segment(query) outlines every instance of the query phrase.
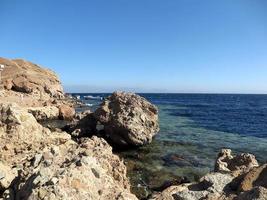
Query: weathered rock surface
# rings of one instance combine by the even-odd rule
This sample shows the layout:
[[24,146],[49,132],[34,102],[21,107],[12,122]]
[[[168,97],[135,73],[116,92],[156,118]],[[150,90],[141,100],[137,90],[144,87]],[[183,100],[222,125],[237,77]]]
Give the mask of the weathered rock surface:
[[91,136],[97,132],[96,128],[97,122],[93,115],[94,114],[90,112],[86,112],[84,113],[79,115],[80,120],[76,120],[72,122],[63,128],[63,130],[68,132],[69,133],[74,137],[83,137],[87,136],[87,137]]
[[235,200],[267,200],[267,189],[263,187],[256,187],[252,189],[239,195],[239,196],[234,199]]
[[200,179],[198,182],[194,183],[184,184],[176,186],[172,186],[157,194],[155,194],[149,199],[158,200],[253,200],[267,200],[267,186],[266,182],[267,178],[267,164],[257,167],[258,163],[254,155],[250,154],[241,154],[233,156],[230,149],[223,149],[219,154],[217,161],[216,159],[215,170],[218,172],[213,172],[209,173]]
[[59,109],[55,106],[44,106],[42,107],[32,107],[28,108],[28,112],[30,112],[36,119],[37,120],[42,120],[53,119],[57,119],[59,116]]
[[75,110],[74,108],[64,104],[63,104],[59,106],[59,118],[65,120],[72,120],[74,118],[75,114]]
[[50,98],[48,97],[63,98],[63,89],[58,78],[56,74],[50,70],[42,68],[39,66],[30,62],[20,59],[8,60],[10,59],[0,58],[0,63],[6,67],[2,73],[2,78],[4,86],[7,90],[12,90],[24,93],[30,93],[34,95],[38,96],[43,99]]
[[0,162],[0,193],[8,188],[17,175],[15,170],[12,170],[9,166],[4,164],[5,163]]
[[256,167],[251,170],[245,175],[240,184],[239,189],[241,191],[248,191],[252,189],[253,187],[260,186],[267,188],[267,164],[265,164],[259,167]]
[[219,152],[218,157],[215,164],[215,171],[228,172],[233,172],[237,175],[239,175],[246,172],[255,167],[259,166],[259,165],[254,155],[247,153],[246,153],[239,154],[235,156],[232,155],[232,151],[229,149],[222,149],[220,153]]
[[48,129],[41,126],[27,109],[19,107],[15,104],[10,104],[0,104],[0,160],[5,162],[3,167],[0,162],[0,198],[7,199],[62,199],[88,199],[92,200],[97,199],[130,199],[137,199],[134,195],[130,193],[129,184],[126,174],[126,168],[123,162],[116,155],[112,154],[112,148],[102,139],[95,137],[88,139],[83,139],[77,143],[71,139],[70,135],[64,132],[52,132]]
[[159,131],[158,116],[158,112],[157,107],[152,104],[142,97],[138,95],[131,93],[120,92],[116,92],[104,100],[99,109],[96,110],[94,114],[95,118],[104,125],[105,132],[110,139],[115,143],[122,146],[126,146],[130,145],[137,146],[143,145],[152,141],[152,137]]

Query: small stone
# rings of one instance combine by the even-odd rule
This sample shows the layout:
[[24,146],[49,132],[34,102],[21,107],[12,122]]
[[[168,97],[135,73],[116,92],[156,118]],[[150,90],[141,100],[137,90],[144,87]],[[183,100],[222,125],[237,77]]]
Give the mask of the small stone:
[[40,163],[43,157],[42,154],[36,154],[33,161],[33,164],[32,164],[35,169]]
[[44,189],[40,188],[39,192],[38,190],[38,195],[40,198],[41,199],[45,199],[43,198],[47,195],[47,191]]
[[54,185],[58,183],[58,178],[54,177],[47,183],[50,185]]

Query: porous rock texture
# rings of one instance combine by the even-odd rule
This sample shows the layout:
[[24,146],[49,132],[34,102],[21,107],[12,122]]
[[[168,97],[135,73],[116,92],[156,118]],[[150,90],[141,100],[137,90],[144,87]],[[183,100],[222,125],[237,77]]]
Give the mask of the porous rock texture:
[[28,112],[30,112],[36,119],[37,120],[41,120],[54,119],[58,119],[59,115],[59,109],[55,106],[44,106],[42,107],[30,107],[28,108]]
[[222,171],[228,172],[232,172],[236,174],[237,175],[242,174],[246,172],[255,167],[259,166],[258,162],[255,157],[254,155],[247,153],[242,153],[235,156],[232,155],[232,153],[231,149],[222,149],[220,153],[219,152],[218,157],[215,164],[215,170],[213,171],[219,171],[224,172]]
[[144,98],[136,94],[131,93],[119,92],[114,92],[113,94],[105,99],[99,108],[95,111],[94,116],[100,123],[104,125],[104,129],[106,134],[111,140],[114,143],[121,146],[138,146],[146,144],[151,142],[154,135],[159,131],[158,116],[158,111],[157,107],[149,102]]
[[0,199],[19,199],[23,200],[30,199],[59,199],[88,199],[92,200],[99,199],[137,199],[134,195],[130,193],[128,180],[126,176],[126,168],[123,162],[116,155],[112,154],[112,148],[102,139],[95,137],[84,139],[77,142],[71,140],[71,136],[64,132],[52,132],[48,129],[40,125],[31,113],[15,104],[0,104],[0,148],[1,152],[0,157]]
[[215,163],[215,172],[208,173],[197,182],[193,183],[183,184],[175,186],[171,186],[160,193],[155,194],[149,199],[154,200],[267,200],[267,177],[266,168],[267,164],[259,166],[257,161],[254,155],[244,153],[234,156],[230,149],[222,149]]

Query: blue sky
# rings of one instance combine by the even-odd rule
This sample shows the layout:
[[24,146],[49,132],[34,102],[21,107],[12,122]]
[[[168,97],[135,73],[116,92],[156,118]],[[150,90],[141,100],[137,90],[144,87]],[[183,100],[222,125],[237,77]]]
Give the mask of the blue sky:
[[136,92],[197,92],[220,93],[267,93],[267,0],[129,0],[56,0],[0,0],[0,22],[1,26],[0,39],[0,56],[10,58],[22,58],[50,68],[58,73],[66,90],[73,92],[110,92],[114,90],[130,90]]

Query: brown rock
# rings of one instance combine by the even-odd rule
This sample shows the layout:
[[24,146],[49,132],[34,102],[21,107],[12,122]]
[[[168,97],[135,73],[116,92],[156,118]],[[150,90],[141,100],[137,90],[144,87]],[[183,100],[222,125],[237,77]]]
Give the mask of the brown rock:
[[267,189],[263,187],[256,187],[239,195],[233,200],[267,200]]
[[[0,104],[0,152],[1,150],[0,159],[5,162],[5,166],[16,166],[19,170],[19,176],[10,173],[10,167],[3,167],[0,162],[0,198],[9,199],[15,194],[16,199],[51,199],[55,200],[68,199],[121,199],[138,200],[130,191],[130,185],[126,175],[126,168],[124,164],[117,155],[112,154],[112,149],[105,140],[95,137],[83,139],[77,143],[71,139],[70,135],[64,132],[59,133],[53,132],[41,126],[26,108],[22,108],[14,104]],[[5,149],[6,144],[11,144]],[[16,176],[16,182],[13,181]]]
[[59,106],[59,118],[61,119],[68,120],[72,120],[75,115],[75,109],[67,105],[66,105],[63,104]]
[[56,74],[50,70],[42,68],[39,66],[30,62],[20,59],[8,60],[10,59],[0,58],[0,64],[4,65],[5,67],[2,73],[2,80],[4,83],[7,90],[11,89],[19,92],[28,93],[33,93],[33,95],[41,96],[39,98],[51,97],[62,98],[63,96],[63,89],[58,78]]
[[13,79],[12,83],[13,81],[13,85],[12,87],[15,91],[27,93],[31,93],[33,90],[30,86],[30,84],[28,80],[27,81],[27,76],[23,75],[18,75]]
[[219,172],[217,171],[226,172],[235,172],[233,173],[237,176],[243,173],[247,172],[251,169],[255,167],[259,166],[257,161],[254,155],[248,153],[244,153],[234,156],[232,155],[232,151],[229,149],[222,149],[220,153],[218,155],[217,159],[215,163],[215,170],[213,171]]
[[267,164],[265,164],[259,167],[256,167],[251,170],[246,174],[241,182],[239,187],[239,191],[248,191],[252,189],[254,187],[259,186],[267,188]]
[[157,107],[152,104],[142,97],[138,95],[132,93],[118,92],[114,92],[113,94],[104,100],[100,107],[95,111],[94,115],[97,120],[104,125],[105,132],[110,139],[115,143],[121,146],[129,146],[127,145],[138,146],[143,145],[152,141],[152,137],[159,131],[158,116],[158,112]]
[[6,79],[4,82],[4,88],[7,90],[11,90],[13,86],[13,84],[12,79]]

